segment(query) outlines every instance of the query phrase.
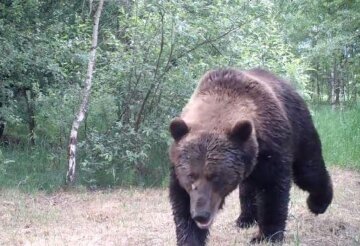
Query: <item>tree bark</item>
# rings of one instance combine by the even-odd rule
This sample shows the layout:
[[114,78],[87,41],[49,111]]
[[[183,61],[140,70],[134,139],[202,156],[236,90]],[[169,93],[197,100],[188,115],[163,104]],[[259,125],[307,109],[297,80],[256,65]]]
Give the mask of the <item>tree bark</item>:
[[334,60],[334,64],[331,79],[332,91],[331,96],[332,94],[332,101],[331,99],[332,108],[335,109],[339,106],[339,98],[340,88],[338,75],[337,64],[335,58]]
[[36,125],[35,118],[35,114],[34,103],[32,94],[31,90],[24,90],[24,96],[26,101],[28,116],[28,122],[30,141],[31,145],[34,146],[35,144],[35,129]]
[[355,105],[357,102],[357,87],[355,82],[355,85],[353,87],[351,99],[351,100]]
[[[0,115],[0,140],[4,132],[5,128],[5,121],[2,115]],[[0,109],[3,105],[3,104],[0,100]]]
[[5,128],[5,124],[1,118],[0,119],[0,140],[2,138]]
[[319,64],[317,64],[316,75],[316,89],[317,99],[317,103],[320,103],[321,101],[321,94],[320,87],[319,74],[320,70],[319,68]]
[[83,99],[78,112],[73,122],[70,137],[68,151],[68,169],[66,178],[66,182],[71,184],[75,182],[76,159],[76,150],[78,131],[80,124],[84,119],[88,108],[89,98],[91,91],[93,72],[95,66],[96,54],[97,43],[98,37],[98,32],[99,22],[103,6],[104,0],[100,0],[95,14],[94,19],[92,39],[92,45],[90,50],[90,54],[85,82],[85,86],[83,92]]
[[324,74],[326,74],[327,90],[327,97],[326,102],[330,105],[331,105],[332,99],[332,73],[331,69],[327,68],[324,69]]

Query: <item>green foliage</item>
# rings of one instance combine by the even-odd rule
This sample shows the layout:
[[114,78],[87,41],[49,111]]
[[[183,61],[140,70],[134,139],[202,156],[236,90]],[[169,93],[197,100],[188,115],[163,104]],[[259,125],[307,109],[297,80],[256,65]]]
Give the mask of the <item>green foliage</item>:
[[295,52],[306,60],[311,65],[310,80],[306,88],[314,102],[326,101],[338,104],[342,102],[356,101],[358,95],[360,58],[359,54],[360,12],[360,1],[354,1],[339,0],[333,1],[313,1],[297,0],[292,2],[282,1],[276,1],[281,13],[278,18],[282,26],[288,41],[292,44]]
[[148,158],[146,152],[149,150],[150,146],[143,137],[135,132],[133,128],[125,126],[118,122],[105,134],[100,134],[99,132],[95,131],[87,135],[87,141],[80,145],[80,147],[84,146],[84,149],[87,154],[82,163],[81,166],[82,175],[85,182],[91,185],[109,185],[113,186],[118,185],[124,185],[141,184],[141,181],[147,173],[146,172],[145,160]]
[[[295,57],[290,48],[285,44],[280,26],[273,17],[274,13],[273,5],[268,3],[262,4],[242,2],[231,4],[226,8],[221,8],[221,2],[216,7],[202,2],[197,3],[186,1],[181,3],[171,2],[156,4],[137,0],[131,8],[111,6],[119,9],[118,25],[124,29],[118,36],[113,33],[112,24],[104,27],[97,65],[97,73],[94,81],[93,96],[86,124],[88,128],[86,140],[83,144],[85,153],[83,158],[81,170],[85,182],[94,185],[127,185],[131,184],[142,185],[161,184],[169,167],[165,163],[157,167],[154,163],[164,163],[167,158],[167,125],[171,118],[178,114],[195,87],[197,81],[206,70],[216,67],[232,66],[247,68],[258,66],[266,66],[280,74],[287,75],[304,87],[307,82],[305,62],[300,58],[296,58],[296,69],[293,64]],[[153,154],[159,146],[163,146],[158,157]],[[104,19],[109,18],[106,11]],[[237,15],[241,10],[242,16]]]
[[[344,96],[342,100],[356,105],[359,88],[359,32],[358,27],[359,5],[357,1],[321,1],[313,2],[298,0],[289,3],[283,0],[271,1],[249,1],[245,0],[227,1],[140,1],[106,1],[100,23],[99,40],[96,68],[89,108],[84,124],[80,129],[78,159],[79,177],[77,182],[96,187],[100,186],[135,185],[149,186],[166,184],[169,165],[167,150],[169,139],[167,131],[169,121],[178,114],[190,96],[200,76],[207,70],[222,67],[236,67],[244,69],[262,66],[290,80],[307,101],[323,101],[328,97],[332,97],[329,82],[334,71]],[[96,1],[41,1],[24,0],[20,1],[4,1],[0,3],[0,53],[4,55],[0,62],[0,125],[5,124],[5,130],[0,139],[13,138],[20,145],[4,147],[0,171],[3,184],[14,185],[25,183],[38,188],[51,189],[60,185],[66,166],[66,153],[71,123],[82,97],[81,93],[91,41],[92,19]],[[320,114],[329,115],[328,123],[338,114],[325,111]],[[319,117],[319,129],[327,129],[328,125],[322,124]],[[328,144],[335,139],[329,137]],[[38,158],[37,163],[31,158]]]

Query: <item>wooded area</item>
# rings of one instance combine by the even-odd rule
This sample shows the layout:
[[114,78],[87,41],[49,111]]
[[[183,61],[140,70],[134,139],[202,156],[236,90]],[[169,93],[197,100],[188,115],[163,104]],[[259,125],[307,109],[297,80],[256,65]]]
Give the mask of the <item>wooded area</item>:
[[[351,152],[351,160],[330,160],[337,164],[359,166],[357,147],[353,143],[360,143],[359,114],[360,75],[360,0],[310,1],[302,0],[250,1],[246,0],[224,1],[177,1],[105,0],[100,20],[97,47],[92,46],[94,16],[100,1],[89,1],[1,0],[0,5],[0,145],[0,176],[4,181],[0,185],[17,185],[29,183],[41,188],[47,189],[62,183],[66,176],[69,138],[72,123],[83,99],[84,82],[91,49],[97,49],[97,55],[89,107],[85,115],[84,124],[80,126],[78,144],[79,182],[92,187],[122,185],[165,185],[168,170],[167,149],[169,139],[168,126],[170,119],[177,115],[191,94],[200,76],[209,69],[221,67],[235,67],[245,69],[256,67],[264,67],[290,80],[310,105],[318,124],[322,139],[338,130],[336,124],[327,127],[325,123],[332,124],[326,116],[342,117],[340,122],[348,144],[338,143]],[[338,139],[337,134],[323,145],[327,152],[341,151],[330,143]]]

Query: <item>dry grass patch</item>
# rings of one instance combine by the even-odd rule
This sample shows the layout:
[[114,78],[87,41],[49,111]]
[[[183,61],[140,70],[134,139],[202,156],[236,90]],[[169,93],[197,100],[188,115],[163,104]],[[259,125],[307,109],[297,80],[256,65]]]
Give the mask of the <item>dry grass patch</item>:
[[[15,190],[1,190],[0,197],[0,245],[165,245],[175,245],[175,231],[166,189],[122,189],[111,192],[104,191],[92,192],[60,192],[50,195],[46,195],[42,193],[32,194],[25,194]],[[310,213],[306,206],[306,194],[298,189],[293,189],[292,193],[285,245],[360,245],[360,173],[353,171],[332,168],[331,170],[335,191],[335,198],[329,210],[323,215],[315,216]],[[252,236],[256,232],[256,228],[241,230],[235,227],[235,220],[239,213],[239,204],[237,190],[227,200],[223,210],[218,216],[212,228],[209,245],[247,245]]]

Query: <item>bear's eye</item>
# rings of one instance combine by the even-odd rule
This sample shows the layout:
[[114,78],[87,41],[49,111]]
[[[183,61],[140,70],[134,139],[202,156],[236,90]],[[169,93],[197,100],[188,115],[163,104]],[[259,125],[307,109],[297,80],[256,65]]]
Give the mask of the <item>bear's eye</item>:
[[193,173],[190,173],[188,176],[191,181],[192,182],[193,182],[198,178],[197,174]]
[[215,174],[212,174],[208,176],[208,180],[211,181],[217,181],[219,179],[219,175]]

